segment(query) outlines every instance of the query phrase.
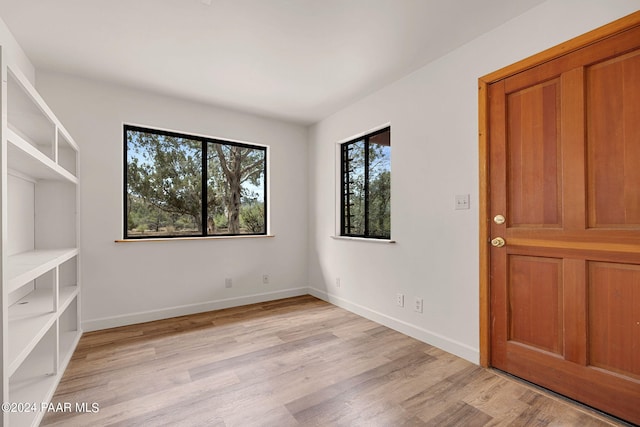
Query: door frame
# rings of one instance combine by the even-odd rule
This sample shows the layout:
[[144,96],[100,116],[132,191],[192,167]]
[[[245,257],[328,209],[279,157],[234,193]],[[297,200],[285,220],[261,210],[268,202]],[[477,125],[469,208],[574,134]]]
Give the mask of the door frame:
[[491,209],[489,200],[490,192],[489,133],[488,110],[488,85],[580,49],[606,38],[613,36],[640,25],[640,10],[631,14],[565,42],[479,78],[478,82],[479,100],[478,110],[479,148],[479,244],[480,264],[479,275],[479,297],[480,329],[479,333],[480,351],[480,366],[485,367],[491,367],[490,344],[491,340],[490,273],[490,219]]

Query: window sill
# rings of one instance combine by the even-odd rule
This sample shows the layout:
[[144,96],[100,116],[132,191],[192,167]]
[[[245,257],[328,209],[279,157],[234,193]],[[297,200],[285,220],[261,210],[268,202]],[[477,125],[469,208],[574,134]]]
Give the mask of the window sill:
[[125,239],[116,239],[114,243],[156,242],[178,241],[199,240],[215,240],[238,239],[265,238],[271,238],[276,236],[274,235],[237,235],[235,236],[217,236],[195,237],[177,237],[155,238],[147,238]]
[[385,239],[367,238],[360,237],[340,236],[336,236],[334,235],[329,237],[333,238],[331,239],[338,240],[347,240],[365,242],[375,243],[390,244],[394,244],[397,242],[394,240]]

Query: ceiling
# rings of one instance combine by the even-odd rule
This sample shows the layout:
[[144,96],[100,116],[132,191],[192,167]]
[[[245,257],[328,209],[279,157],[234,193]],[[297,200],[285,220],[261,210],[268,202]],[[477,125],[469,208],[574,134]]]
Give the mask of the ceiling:
[[38,70],[49,70],[119,83],[192,100],[305,124],[313,123],[399,78],[544,1],[541,0],[117,0],[0,0],[0,15]]

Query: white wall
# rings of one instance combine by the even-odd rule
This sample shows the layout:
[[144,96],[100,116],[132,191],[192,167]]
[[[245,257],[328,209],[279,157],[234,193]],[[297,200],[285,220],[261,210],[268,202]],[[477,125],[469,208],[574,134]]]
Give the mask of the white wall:
[[[83,315],[86,330],[307,292],[308,283],[312,293],[473,361],[478,361],[478,209],[477,82],[476,78],[639,9],[640,0],[551,0],[311,127],[308,131],[302,127],[125,88],[52,73],[38,73],[38,89],[82,147],[81,172]],[[271,188],[272,228],[276,238],[240,240],[113,243],[122,233],[122,122],[140,124],[271,145]],[[330,239],[335,230],[335,142],[389,122],[392,128],[393,156],[392,236],[397,244],[378,244]],[[471,210],[454,211],[454,194],[471,194]],[[410,302],[415,295],[424,298],[424,314],[413,313]],[[397,292],[406,294],[405,309],[394,305]],[[261,274],[270,273],[272,285],[261,285]],[[224,277],[234,278],[233,289],[224,289]],[[341,288],[335,286],[335,277],[341,277]]]
[[[313,294],[475,362],[479,361],[479,276],[478,177],[477,78],[640,9],[639,0],[550,0],[404,78],[320,122],[310,129],[309,165],[310,223],[309,279]],[[337,142],[387,122],[391,122],[392,148],[392,237],[397,244],[380,244],[330,239],[335,229],[335,211],[336,175],[335,146]],[[454,210],[455,194],[471,194],[471,210]],[[424,298],[424,314],[413,313],[411,301],[415,295]],[[404,293],[406,300],[404,309],[395,305],[395,293]],[[341,288],[335,285],[336,276],[341,278]]]
[[[89,330],[307,293],[307,175],[306,170],[307,132],[304,127],[121,87],[53,73],[37,72],[37,88],[81,147],[81,240],[82,316],[84,329]],[[123,122],[269,145],[271,233],[276,237],[214,240],[119,243],[113,241],[122,238],[123,162]],[[270,274],[270,285],[262,284],[262,274]],[[234,279],[230,290],[223,285],[226,277]]]
[[4,51],[5,57],[9,64],[20,69],[33,84],[35,79],[35,68],[6,25],[4,21],[0,18],[0,45]]

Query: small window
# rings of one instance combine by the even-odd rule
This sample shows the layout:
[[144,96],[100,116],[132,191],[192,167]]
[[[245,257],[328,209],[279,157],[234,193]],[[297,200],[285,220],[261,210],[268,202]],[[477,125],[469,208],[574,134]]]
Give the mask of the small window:
[[265,235],[267,230],[266,195],[267,152],[265,147],[125,125],[124,130],[124,155],[125,159],[124,194],[124,239],[151,238],[250,235]]
[[391,231],[390,214],[391,176],[391,159],[390,128],[386,128],[345,143],[341,144],[341,236],[386,239],[390,239]]

